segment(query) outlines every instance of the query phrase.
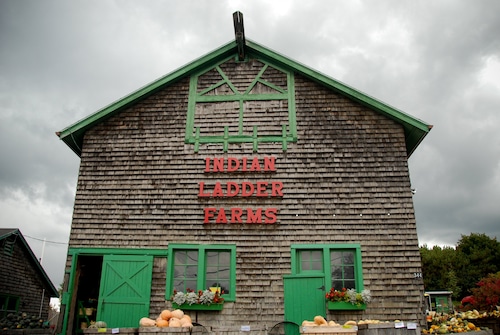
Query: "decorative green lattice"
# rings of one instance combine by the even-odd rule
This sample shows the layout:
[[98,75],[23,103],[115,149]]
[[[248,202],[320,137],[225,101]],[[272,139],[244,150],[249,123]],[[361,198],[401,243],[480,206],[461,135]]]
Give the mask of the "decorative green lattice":
[[258,151],[259,143],[270,142],[281,143],[282,149],[286,152],[289,142],[296,142],[297,138],[295,110],[294,83],[293,73],[259,60],[252,60],[242,63],[238,63],[231,57],[215,66],[199,72],[191,76],[185,142],[194,145],[194,151],[198,153],[200,144],[220,144],[224,152],[227,152],[230,144],[239,143],[251,143],[254,152]]

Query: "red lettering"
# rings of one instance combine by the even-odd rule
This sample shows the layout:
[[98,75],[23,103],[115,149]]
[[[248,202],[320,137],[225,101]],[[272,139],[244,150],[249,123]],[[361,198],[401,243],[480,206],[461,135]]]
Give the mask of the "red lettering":
[[261,169],[258,157],[254,157],[250,168],[250,171],[261,171]]
[[211,158],[207,157],[205,159],[205,172],[210,172],[210,159]]
[[224,159],[223,157],[221,158],[213,158],[213,168],[212,172],[224,172]]
[[222,197],[224,196],[220,182],[216,182],[212,195],[214,197]]
[[215,223],[228,223],[224,208],[220,208]]
[[254,186],[252,183],[248,182],[242,182],[241,191],[241,193],[242,197],[246,197],[251,196],[254,192]]
[[210,207],[204,209],[204,224],[208,224],[210,223],[210,219],[214,217],[214,213],[216,212],[216,208]]
[[271,184],[271,195],[272,197],[283,196],[283,190],[282,192],[283,187],[283,183],[280,181],[272,181]]
[[201,197],[208,197],[212,194],[203,193],[204,189],[204,182],[200,182],[199,185],[199,192],[198,196]]
[[263,181],[259,181],[255,184],[257,184],[256,191],[256,196],[259,197],[267,197],[266,187],[268,184],[268,182]]
[[276,171],[275,162],[275,157],[264,157],[264,171]]
[[228,197],[232,197],[236,196],[239,192],[240,188],[238,184],[235,182],[227,182],[227,192],[226,196]]
[[246,172],[247,170],[247,157],[243,157],[242,160],[242,172]]
[[242,218],[243,212],[242,208],[231,208],[231,223],[243,223]]
[[227,172],[233,172],[238,170],[240,166],[240,162],[237,158],[231,157],[229,157],[227,163]]
[[252,208],[247,208],[247,218],[246,223],[262,223],[262,208],[257,208],[254,215]]
[[267,208],[265,211],[265,217],[264,223],[268,224],[272,224],[276,223],[277,219],[277,208]]

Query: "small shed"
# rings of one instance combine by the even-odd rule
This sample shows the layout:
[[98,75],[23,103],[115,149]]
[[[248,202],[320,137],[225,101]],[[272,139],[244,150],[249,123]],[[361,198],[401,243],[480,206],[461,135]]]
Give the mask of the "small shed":
[[450,313],[454,311],[452,299],[452,293],[454,292],[448,291],[426,291],[424,294],[427,312],[434,311],[438,313]]
[[21,312],[47,320],[49,315],[49,306],[50,298],[58,297],[58,292],[29,246],[19,229],[13,228],[1,228],[0,234],[0,319],[10,313],[14,313]]

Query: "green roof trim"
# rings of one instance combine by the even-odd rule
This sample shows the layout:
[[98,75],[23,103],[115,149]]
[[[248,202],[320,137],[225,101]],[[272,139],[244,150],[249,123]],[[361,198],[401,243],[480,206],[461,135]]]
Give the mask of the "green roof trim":
[[[403,126],[405,132],[407,153],[408,158],[431,129],[432,126],[359,91],[308,67],[279,54],[250,40],[246,39],[246,51],[247,57],[253,57],[265,60],[302,75],[374,110],[392,119]],[[214,65],[222,60],[232,56],[238,57],[238,48],[235,41],[231,41],[208,54],[199,58],[188,64],[170,73],[118,100],[77,122],[56,133],[76,154],[80,157],[84,134],[87,130],[167,86],[209,66]]]

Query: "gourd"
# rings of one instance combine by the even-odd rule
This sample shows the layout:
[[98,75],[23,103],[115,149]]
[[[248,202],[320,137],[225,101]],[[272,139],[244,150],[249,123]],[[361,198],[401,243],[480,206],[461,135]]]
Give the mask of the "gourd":
[[192,328],[193,327],[191,318],[187,315],[186,314],[180,319],[181,327],[183,327]]
[[107,326],[106,322],[102,321],[97,321],[95,324],[96,328],[107,328]]
[[181,324],[180,319],[174,317],[169,320],[169,327],[181,327]]
[[188,320],[189,322],[193,322],[192,321],[191,317],[187,314],[184,314],[182,318],[180,319],[182,324],[183,322],[183,320]]
[[180,320],[184,315],[184,312],[182,310],[178,309],[171,311],[171,317],[174,317]]
[[161,318],[159,319],[161,320],[157,320],[156,325],[158,327],[169,327],[169,321],[165,320]]
[[152,319],[145,317],[144,317],[140,319],[139,324],[140,327],[155,327],[156,325],[156,321]]
[[172,313],[171,311],[166,309],[161,312],[160,316],[163,320],[167,320],[167,321],[172,317]]
[[324,317],[319,315],[314,317],[314,323],[317,325],[328,325],[328,324]]

